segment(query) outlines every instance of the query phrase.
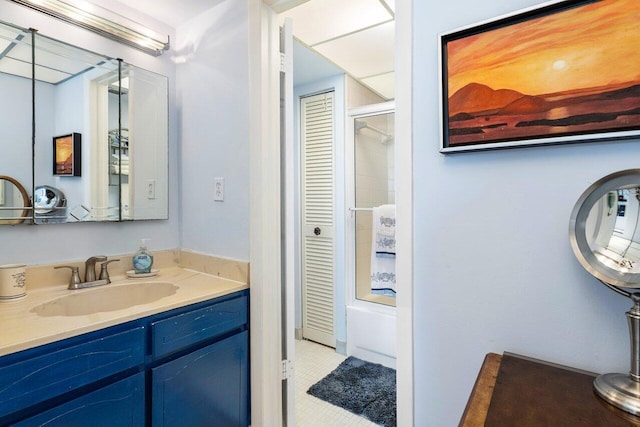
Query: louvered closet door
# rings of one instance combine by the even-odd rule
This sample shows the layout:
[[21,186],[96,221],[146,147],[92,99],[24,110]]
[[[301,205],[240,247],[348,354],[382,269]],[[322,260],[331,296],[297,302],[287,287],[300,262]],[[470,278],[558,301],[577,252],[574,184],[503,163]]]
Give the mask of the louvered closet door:
[[334,323],[334,221],[333,217],[334,203],[334,143],[333,92],[329,92],[301,99],[302,159],[302,215],[303,285],[303,337],[335,348]]

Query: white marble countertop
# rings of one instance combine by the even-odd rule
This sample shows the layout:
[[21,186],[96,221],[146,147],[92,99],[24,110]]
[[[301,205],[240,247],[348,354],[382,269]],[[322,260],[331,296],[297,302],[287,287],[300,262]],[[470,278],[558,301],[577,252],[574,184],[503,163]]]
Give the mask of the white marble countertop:
[[[124,276],[112,276],[112,283],[98,287],[78,290],[68,290],[66,286],[53,286],[27,291],[27,297],[17,301],[0,303],[0,323],[2,330],[0,337],[0,356],[9,354],[126,322],[225,295],[248,288],[248,284],[178,267],[161,268],[157,277],[142,279],[129,279]],[[131,306],[120,310],[97,312],[86,315],[65,316],[42,316],[36,313],[35,308],[54,299],[73,294],[142,282],[169,282],[177,286],[175,294],[163,297],[153,302]]]

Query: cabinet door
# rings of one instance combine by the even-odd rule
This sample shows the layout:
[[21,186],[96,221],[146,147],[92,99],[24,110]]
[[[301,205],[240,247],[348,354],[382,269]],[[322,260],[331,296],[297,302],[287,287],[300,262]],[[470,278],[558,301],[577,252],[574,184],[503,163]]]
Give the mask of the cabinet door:
[[38,426],[57,427],[79,427],[83,426],[100,427],[126,426],[137,427],[145,425],[144,388],[144,373],[139,373],[97,390],[15,424],[16,427]]
[[248,425],[248,332],[245,331],[160,366],[152,370],[152,426],[181,426],[231,427]]
[[56,397],[62,394],[79,388],[143,364],[144,356],[145,327],[138,327],[123,332],[106,335],[87,335],[86,341],[70,345],[64,342],[51,344],[45,347],[48,351],[37,357],[28,357],[29,351],[14,355],[21,360],[12,362],[13,356],[2,357],[0,361],[0,417]]

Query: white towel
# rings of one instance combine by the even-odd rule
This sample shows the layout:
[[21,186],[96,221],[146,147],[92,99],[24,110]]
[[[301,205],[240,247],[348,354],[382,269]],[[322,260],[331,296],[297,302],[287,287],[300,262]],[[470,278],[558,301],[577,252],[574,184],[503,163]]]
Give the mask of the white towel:
[[396,223],[395,212],[395,205],[391,204],[377,206],[373,208],[373,213],[372,218],[374,231],[372,236],[374,240],[375,250],[376,254],[388,254],[395,255],[395,227]]
[[396,289],[395,260],[395,205],[382,205],[373,209],[371,264],[371,288],[373,293],[379,293],[394,296]]
[[116,164],[117,165],[110,165],[110,174],[121,175],[129,175],[129,166],[127,165],[122,165],[121,169],[120,166]]
[[126,155],[119,156],[115,154],[112,154],[112,157],[111,164],[129,164],[129,157]]

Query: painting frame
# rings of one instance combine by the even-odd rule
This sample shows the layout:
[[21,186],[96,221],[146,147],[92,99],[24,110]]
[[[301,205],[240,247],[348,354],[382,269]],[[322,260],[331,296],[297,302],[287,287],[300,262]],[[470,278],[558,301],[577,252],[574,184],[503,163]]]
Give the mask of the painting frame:
[[[559,56],[553,61],[533,61],[536,52],[543,58],[542,53],[560,53],[560,44],[574,37],[577,43],[566,47],[582,53],[576,31],[590,31],[590,26],[579,27],[575,24],[588,20],[590,15],[616,12],[620,5],[608,0],[562,0],[549,2],[444,33],[439,35],[440,126],[440,152],[444,154],[461,152],[628,139],[640,136],[640,78],[630,77],[620,83],[606,85],[595,82],[582,87],[572,86],[544,91],[545,85],[560,85],[563,80],[555,78],[544,78],[542,72],[580,72],[580,68]],[[613,102],[607,103],[606,96],[625,96],[630,92],[633,96],[624,99],[624,109],[614,112]],[[539,92],[517,89],[535,84],[536,76],[540,86]],[[516,72],[519,61],[533,73],[520,74]],[[476,47],[483,46],[501,46],[497,52],[487,49],[485,54]],[[618,25],[627,25],[623,13],[619,12]],[[514,88],[500,84],[510,79],[514,83]],[[527,43],[517,44],[519,31]],[[628,33],[629,40],[640,40],[634,33]],[[621,0],[638,9],[630,0]],[[526,51],[532,46],[538,47],[537,51]],[[604,47],[595,45],[594,52]],[[588,75],[585,70],[579,76]],[[532,77],[532,83],[525,83]],[[560,116],[562,110],[566,116]]]
[[52,159],[53,175],[57,176],[80,177],[82,172],[81,151],[81,133],[74,133],[53,137],[53,152]]

